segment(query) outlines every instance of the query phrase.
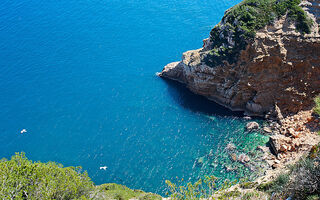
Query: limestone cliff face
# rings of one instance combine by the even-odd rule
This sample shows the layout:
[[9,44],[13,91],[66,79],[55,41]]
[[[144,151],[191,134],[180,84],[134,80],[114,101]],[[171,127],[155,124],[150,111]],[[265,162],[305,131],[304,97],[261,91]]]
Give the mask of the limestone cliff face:
[[204,61],[210,49],[210,39],[204,40],[204,47],[200,49],[186,52],[183,54],[182,61],[168,64],[158,76],[171,79],[184,83],[194,93],[202,95],[223,105],[233,110],[243,110],[252,115],[264,116],[268,114],[272,117],[275,109],[275,104],[279,107],[282,113],[286,115],[309,109],[313,104],[313,98],[320,93],[320,38],[318,25],[320,17],[320,0],[311,0],[305,1],[301,4],[309,16],[313,19],[314,23],[311,33],[303,36],[295,30],[295,26],[285,16],[268,26],[258,31],[254,39],[249,41],[245,49],[240,52],[240,56],[236,63],[230,64],[226,61],[222,65],[214,66],[207,66]]

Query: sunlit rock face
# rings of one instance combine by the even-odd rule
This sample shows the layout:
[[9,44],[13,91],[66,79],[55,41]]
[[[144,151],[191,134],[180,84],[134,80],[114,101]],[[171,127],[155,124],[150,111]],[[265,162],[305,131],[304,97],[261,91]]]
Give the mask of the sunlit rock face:
[[194,93],[202,95],[223,105],[233,110],[242,110],[251,115],[274,117],[275,104],[279,107],[284,116],[295,113],[301,110],[309,110],[313,105],[313,98],[320,93],[320,43],[319,26],[320,8],[318,0],[309,1],[303,1],[301,5],[314,22],[311,33],[303,35],[296,31],[294,24],[285,16],[280,19],[258,31],[255,36],[241,52],[237,62],[231,64],[226,61],[223,64],[215,66],[207,66],[205,59],[209,52],[211,43],[210,39],[204,40],[203,48],[186,52],[182,55],[182,61],[168,64],[158,76],[179,81],[183,83]]

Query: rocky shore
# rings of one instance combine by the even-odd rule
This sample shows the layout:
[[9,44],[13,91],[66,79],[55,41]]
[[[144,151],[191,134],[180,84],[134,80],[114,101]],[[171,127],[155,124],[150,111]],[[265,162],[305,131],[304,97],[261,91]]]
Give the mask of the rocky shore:
[[181,61],[168,64],[164,68],[158,75],[161,77],[178,81],[184,84],[193,92],[204,96],[220,104],[233,110],[240,110],[245,111],[249,115],[253,115],[271,118],[276,116],[275,108],[278,107],[284,116],[297,113],[302,110],[310,110],[313,105],[313,100],[320,91],[320,36],[319,32],[320,6],[313,6],[320,2],[317,0],[304,1],[301,5],[308,15],[313,21],[313,25],[309,34],[303,34],[297,31],[293,22],[286,15],[257,31],[254,38],[247,41],[247,45],[243,50],[239,51],[239,56],[236,62],[230,63],[226,60],[219,64],[213,65],[207,62],[208,58],[212,53],[212,44],[217,40],[224,40],[228,42],[223,43],[221,48],[228,48],[232,49],[235,41],[230,35],[229,24],[223,19],[217,26],[223,30],[217,38],[210,37],[204,40],[204,44],[202,48],[185,52],[182,57]]
[[[266,26],[258,30],[252,40],[248,40],[245,48],[239,52],[239,57],[235,63],[225,60],[220,64],[211,65],[206,62],[208,56],[213,50],[213,44],[218,40],[228,41],[221,46],[227,48],[234,46],[235,42],[228,32],[230,27],[225,18],[217,25],[219,29],[225,30],[216,38],[211,37],[205,40],[202,48],[185,52],[181,61],[168,64],[158,75],[163,78],[175,80],[184,84],[193,92],[204,96],[232,110],[243,111],[250,116],[263,116],[269,124],[262,127],[252,122],[246,126],[248,130],[260,130],[271,136],[267,146],[259,146],[258,149],[264,153],[262,160],[268,163],[268,167],[264,175],[256,181],[260,182],[269,181],[273,178],[289,164],[294,163],[309,152],[313,146],[320,142],[320,117],[313,114],[314,98],[320,94],[320,35],[319,30],[320,14],[320,0],[314,0],[302,1],[300,5],[313,23],[308,35],[297,31],[294,22],[285,15]],[[231,153],[229,158],[250,166],[250,158],[246,155],[236,156]],[[228,147],[232,152],[232,145]]]
[[276,175],[288,165],[293,164],[299,160],[304,156],[308,155],[311,149],[320,142],[320,121],[319,117],[313,114],[312,110],[308,111],[300,111],[295,115],[282,118],[278,121],[270,120],[269,122],[269,126],[264,128],[265,130],[270,131],[270,138],[269,142],[270,148],[260,148],[265,152],[264,159],[269,165],[270,169],[267,170],[265,176],[261,177],[259,181],[267,181],[276,177]]

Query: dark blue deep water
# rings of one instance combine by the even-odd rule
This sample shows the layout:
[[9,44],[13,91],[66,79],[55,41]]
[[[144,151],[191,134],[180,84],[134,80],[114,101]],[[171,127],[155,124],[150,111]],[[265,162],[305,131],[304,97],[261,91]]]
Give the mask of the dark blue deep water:
[[[166,179],[174,180],[178,177],[187,180],[195,180],[205,174],[212,174],[224,178],[233,178],[246,173],[246,169],[227,174],[221,161],[229,162],[228,156],[220,154],[230,141],[236,144],[241,151],[248,151],[256,145],[264,142],[265,137],[258,137],[258,133],[244,133],[244,126],[246,122],[239,113],[233,113],[201,97],[192,94],[178,84],[158,78],[155,73],[161,70],[166,63],[179,60],[183,51],[202,47],[202,39],[207,38],[212,27],[219,22],[226,9],[240,2],[240,0],[127,0],[82,0],[41,1],[31,0],[0,0],[0,157],[10,158],[14,153],[24,151],[29,159],[43,161],[57,161],[66,166],[83,166],[96,184],[111,182],[125,184],[130,187],[163,194]],[[195,159],[205,156],[204,166],[194,166]],[[215,154],[214,159],[207,159],[207,155],[210,151]],[[109,170],[103,171],[98,167],[107,165]],[[21,129],[26,129],[28,133],[20,134]]]

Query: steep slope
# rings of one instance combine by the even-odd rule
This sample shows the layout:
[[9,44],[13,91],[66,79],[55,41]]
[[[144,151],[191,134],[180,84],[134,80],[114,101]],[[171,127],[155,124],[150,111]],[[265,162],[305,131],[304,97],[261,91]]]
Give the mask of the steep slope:
[[[194,93],[202,95],[223,105],[233,110],[243,110],[252,115],[276,117],[275,107],[279,107],[283,115],[294,114],[301,110],[311,109],[314,97],[320,93],[320,43],[319,26],[320,0],[310,0],[301,2],[299,6],[304,9],[306,13],[297,12],[302,16],[306,15],[308,17],[295,17],[301,21],[292,20],[294,15],[290,10],[282,16],[280,15],[273,20],[267,19],[259,24],[267,24],[262,28],[256,26],[246,32],[247,27],[243,28],[233,28],[240,23],[236,19],[230,20],[230,15],[236,8],[226,11],[224,18],[211,32],[211,38],[204,40],[203,48],[183,53],[182,61],[168,64],[158,76],[171,79],[184,83]],[[260,21],[253,14],[253,22]],[[244,1],[249,5],[256,1]],[[255,28],[259,28],[256,32],[252,33]],[[274,14],[271,9],[270,14]]]

